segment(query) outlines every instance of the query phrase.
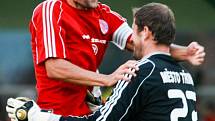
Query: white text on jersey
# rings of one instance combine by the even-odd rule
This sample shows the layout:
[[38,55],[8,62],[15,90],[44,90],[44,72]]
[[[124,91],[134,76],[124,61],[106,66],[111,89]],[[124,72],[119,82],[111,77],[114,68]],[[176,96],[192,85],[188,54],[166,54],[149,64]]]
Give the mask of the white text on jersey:
[[163,72],[160,72],[161,78],[162,76],[163,83],[176,83],[181,84],[179,83],[188,84],[194,85],[192,77],[190,74],[191,73],[185,73],[183,69],[181,72],[168,71],[166,67]]
[[91,39],[90,35],[82,35],[82,38],[85,40],[89,40],[93,43],[97,43],[106,44],[107,42],[107,40],[102,40],[95,38],[92,37]]

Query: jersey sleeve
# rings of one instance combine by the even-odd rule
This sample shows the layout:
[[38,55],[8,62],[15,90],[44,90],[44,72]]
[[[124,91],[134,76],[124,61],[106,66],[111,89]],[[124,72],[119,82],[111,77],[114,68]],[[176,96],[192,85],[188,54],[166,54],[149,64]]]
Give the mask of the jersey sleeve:
[[34,41],[35,42],[37,58],[37,64],[40,63],[49,58],[66,58],[66,53],[64,35],[65,37],[64,33],[65,33],[63,29],[60,25],[61,19],[61,15],[63,11],[62,9],[62,5],[61,1],[45,1],[39,5],[34,11],[31,22],[30,26],[30,30],[32,35],[32,41]]
[[128,22],[125,22],[123,23],[117,28],[113,34],[113,39],[112,37],[113,41],[112,42],[119,48],[122,50],[125,49],[126,45],[126,44],[129,40],[129,39],[131,36],[133,32],[132,30],[127,23]]
[[108,6],[104,5],[103,5],[106,10],[106,15],[109,21],[108,20],[110,28],[110,29],[112,36],[112,41],[118,48],[123,49],[125,48],[127,41],[130,37],[133,32],[131,28],[129,26],[125,18],[124,18],[116,12],[112,11]]
[[134,119],[136,119],[132,116],[137,116],[138,112],[142,110],[142,106],[141,105],[147,101],[147,88],[146,91],[143,87],[144,83],[149,79],[153,72],[155,67],[152,63],[148,61],[143,61],[145,62],[141,62],[141,66],[139,71],[137,73],[138,77],[131,77],[131,75],[125,75],[130,77],[131,78],[131,82],[127,82],[122,80],[119,81],[116,86],[113,90],[113,92],[104,106],[99,109],[99,110],[88,116],[82,117],[71,117],[73,116],[67,117],[62,117],[60,121],[124,121]]

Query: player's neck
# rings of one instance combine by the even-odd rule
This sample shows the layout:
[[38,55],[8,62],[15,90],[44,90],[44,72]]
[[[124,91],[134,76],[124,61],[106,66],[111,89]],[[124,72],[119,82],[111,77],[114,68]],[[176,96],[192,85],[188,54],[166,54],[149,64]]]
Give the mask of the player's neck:
[[80,4],[79,4],[73,0],[66,0],[69,5],[77,9],[83,10],[87,10],[89,8],[84,7]]
[[149,43],[144,47],[143,53],[143,57],[147,56],[153,53],[160,52],[166,53],[170,53],[170,47],[166,45],[161,44]]

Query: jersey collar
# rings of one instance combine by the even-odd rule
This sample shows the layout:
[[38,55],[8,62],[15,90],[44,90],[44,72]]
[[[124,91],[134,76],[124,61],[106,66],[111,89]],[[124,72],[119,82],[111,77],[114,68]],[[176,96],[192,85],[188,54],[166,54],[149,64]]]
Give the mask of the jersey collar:
[[171,56],[171,54],[169,53],[158,51],[156,52],[154,52],[149,54],[145,56],[141,59],[139,60],[142,61],[143,61],[150,57],[154,55],[166,55]]

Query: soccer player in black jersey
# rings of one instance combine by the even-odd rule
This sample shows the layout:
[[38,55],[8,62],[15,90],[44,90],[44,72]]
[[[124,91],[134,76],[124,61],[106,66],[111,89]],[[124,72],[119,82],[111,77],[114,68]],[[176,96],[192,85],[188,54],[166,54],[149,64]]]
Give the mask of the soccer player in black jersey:
[[189,72],[177,63],[170,55],[170,45],[175,38],[175,20],[173,12],[165,5],[158,3],[150,3],[136,10],[134,17],[133,27],[134,33],[133,37],[135,46],[134,53],[135,58],[139,59],[139,70],[136,77],[132,77],[131,75],[125,75],[132,79],[130,82],[119,80],[107,102],[98,110],[92,114],[84,117],[76,117],[72,116],[64,117],[50,113],[41,111],[41,109],[32,101],[23,101],[23,99],[16,99],[10,98],[8,101],[7,111],[12,119],[17,120],[23,115],[22,111],[27,111],[27,115],[28,121],[197,121],[198,119],[196,108],[196,95],[193,80]]

